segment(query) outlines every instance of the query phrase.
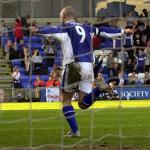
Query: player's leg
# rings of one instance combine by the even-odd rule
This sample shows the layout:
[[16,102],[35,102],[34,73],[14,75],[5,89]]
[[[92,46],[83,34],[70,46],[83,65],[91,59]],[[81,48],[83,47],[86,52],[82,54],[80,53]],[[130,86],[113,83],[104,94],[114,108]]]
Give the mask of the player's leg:
[[89,63],[80,63],[81,71],[83,76],[83,80],[80,82],[79,87],[80,92],[79,93],[79,97],[78,104],[81,109],[86,109],[92,105],[100,94],[104,92],[109,92],[110,94],[110,89],[108,85],[109,84],[106,84],[102,78],[97,78],[96,83],[95,81],[96,85],[97,86],[93,87],[94,76],[93,78],[93,68],[91,64]]
[[62,97],[63,97],[62,106],[63,113],[70,127],[71,131],[72,132],[70,132],[65,136],[71,136],[69,137],[76,136],[80,136],[78,127],[75,115],[75,111],[71,103],[71,98],[72,100],[73,93],[71,93],[63,92]]
[[75,111],[71,103],[71,100],[73,96],[74,92],[72,92],[73,90],[72,91],[72,86],[70,85],[68,85],[67,80],[68,75],[66,69],[65,69],[63,74],[62,83],[62,110],[65,117],[68,123],[71,130],[66,136],[69,137],[79,137],[80,135],[80,134],[77,123],[75,113]]
[[79,91],[80,89],[79,96],[78,104],[81,109],[85,109],[89,107],[94,103],[95,99],[95,98],[99,96],[101,92],[97,86],[95,87],[97,88],[93,88],[94,75],[93,72],[93,67],[91,63],[87,63],[84,62],[80,63],[79,63],[81,70],[82,75],[83,77],[81,82],[80,80],[79,87]]
[[96,100],[96,98],[103,92],[101,91],[100,91],[98,87],[92,88],[92,84],[91,87],[91,92],[85,93],[87,92],[81,91],[79,93],[79,97],[78,104],[81,109],[86,109],[90,107]]

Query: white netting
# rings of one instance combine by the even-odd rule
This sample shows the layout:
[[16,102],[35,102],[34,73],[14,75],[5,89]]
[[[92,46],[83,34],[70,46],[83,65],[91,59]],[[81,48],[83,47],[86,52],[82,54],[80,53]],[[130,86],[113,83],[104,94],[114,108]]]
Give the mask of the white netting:
[[[34,101],[44,101],[44,99],[38,97],[33,86],[33,82],[36,77],[34,70],[34,66],[31,63],[29,72],[21,71],[26,74],[21,77],[25,80],[23,86],[26,86],[19,91],[15,90],[13,86],[9,87],[10,80],[8,80],[8,86],[1,87],[4,91],[5,95],[4,102],[10,102],[8,103],[0,103],[0,142],[0,150],[27,149],[43,150],[68,149],[88,149],[86,150],[117,149],[122,150],[127,149],[140,149],[143,146],[143,149],[150,149],[150,129],[147,121],[149,118],[149,112],[148,108],[144,113],[144,108],[139,111],[147,116],[147,118],[138,118],[134,112],[139,105],[135,103],[135,108],[126,113],[124,107],[128,107],[128,104],[124,104],[123,98],[132,99],[133,93],[128,94],[124,97],[124,85],[120,85],[119,88],[121,95],[119,98],[118,102],[113,102],[116,104],[109,104],[108,100],[106,103],[105,108],[100,107],[95,109],[95,104],[90,109],[84,110],[77,110],[76,112],[77,120],[79,120],[79,127],[81,131],[81,138],[77,139],[67,139],[63,137],[68,128],[64,117],[62,113],[62,107],[61,102],[56,106],[52,102],[46,104],[41,103],[37,106]],[[114,62],[120,64],[121,69],[123,67],[122,60],[118,58],[117,51],[120,50],[136,52],[136,49],[145,49],[145,46],[136,44],[137,46],[131,44],[130,47],[124,47],[125,37],[122,36],[118,38],[114,38],[107,46],[100,47],[99,50],[95,49],[94,54],[97,56],[101,51],[101,54],[106,56],[103,61],[103,69],[107,64],[107,57],[112,50],[116,58]],[[123,4],[119,2],[119,10],[116,6],[114,9],[118,9],[119,15],[115,16],[110,15],[106,18],[102,19],[104,16],[96,23],[105,24],[110,23],[110,26],[120,27],[125,28],[125,22],[131,23],[138,20],[142,21],[147,25],[149,25],[149,17],[139,18],[133,16],[130,18],[124,18]],[[85,2],[80,3],[81,7],[78,7],[89,11],[83,11],[83,12],[79,18],[82,23],[94,24],[96,19],[93,9],[94,7],[95,13],[99,5],[105,6],[106,2],[110,3],[112,1],[104,1],[88,0],[88,8],[84,8]],[[55,24],[59,24],[59,19],[54,18],[50,19],[44,18],[34,18],[36,15],[35,7],[40,5],[45,0],[37,0],[25,1],[23,2],[30,2],[25,6],[30,6],[29,12],[32,20],[36,20],[41,25],[51,22]],[[3,11],[0,11],[1,21],[5,12],[6,14],[6,10],[3,10],[3,4],[7,8],[12,8],[12,10],[19,7],[23,8],[23,6],[19,4],[22,1],[8,0],[0,0],[0,6]],[[25,59],[16,59],[11,61],[7,61],[1,58],[0,64],[5,67],[4,63],[14,65],[20,65]],[[76,10],[79,2],[60,0],[58,5],[62,8],[68,4],[75,5]],[[0,83],[2,86],[3,80],[6,80],[4,76],[12,77],[8,69],[0,76]],[[145,143],[140,145],[140,148],[138,147],[138,143],[132,146],[132,140],[141,139],[146,139]],[[136,119],[134,123],[138,124],[131,124],[127,128],[123,125],[128,125],[126,118],[134,119],[133,113]],[[45,76],[40,75],[43,79],[48,78],[51,68],[43,68],[40,71],[46,70]],[[30,49],[32,49],[32,33],[30,32],[27,43]],[[5,20],[9,27],[12,27],[12,19],[8,16]],[[44,62],[48,58],[56,58],[56,56],[46,56],[41,51]],[[55,63],[60,63],[62,53],[60,51],[57,55],[58,59]],[[1,54],[4,52],[5,45],[2,45],[4,41],[1,37]],[[16,15],[22,14],[20,8],[12,13]],[[137,8],[140,12],[139,5],[147,6],[139,0],[139,4],[137,1]],[[52,110],[52,114],[50,110],[48,111],[49,106],[52,109],[52,105],[59,110]],[[42,96],[47,94],[42,91],[46,88],[40,88]],[[7,6],[4,4],[15,3],[15,6]],[[21,109],[26,111],[17,111],[11,110],[11,107],[17,110]],[[25,100],[28,102],[23,105],[20,102]],[[116,45],[118,39],[120,41],[119,46]],[[113,79],[113,76],[105,79],[108,80]],[[132,4],[132,1],[124,1],[127,3]],[[112,122],[114,130],[110,128]],[[144,90],[150,89],[148,85]],[[128,128],[132,131],[126,133]],[[145,125],[142,124],[141,120],[147,124]],[[117,109],[112,110],[113,107],[117,107]],[[45,15],[43,11],[45,8],[40,12]],[[132,42],[133,37],[129,37]],[[149,107],[150,103],[147,103],[147,107]],[[103,16],[108,14],[104,12]],[[38,42],[42,41],[40,37]],[[148,130],[144,130],[143,128],[148,128]],[[128,139],[127,146],[126,145],[126,140]],[[103,105],[102,101],[99,105]],[[137,131],[141,129],[141,133]],[[61,96],[58,97],[61,101]],[[48,6],[49,1],[46,2]],[[18,104],[14,103],[19,101]],[[142,103],[141,106],[145,107]],[[136,93],[137,96],[140,93]],[[51,7],[46,7],[50,9]],[[85,15],[86,17],[81,17]],[[79,12],[82,12],[80,9]],[[131,139],[131,142],[128,140]],[[139,133],[139,135],[135,133]]]

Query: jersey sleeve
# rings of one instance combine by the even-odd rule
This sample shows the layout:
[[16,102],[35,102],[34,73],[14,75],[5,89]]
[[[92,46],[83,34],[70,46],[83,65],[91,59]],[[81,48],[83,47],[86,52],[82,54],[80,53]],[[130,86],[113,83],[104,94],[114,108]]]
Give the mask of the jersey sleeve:
[[124,29],[117,28],[107,27],[101,27],[97,30],[99,30],[100,36],[108,37],[111,38],[121,36],[124,34]]
[[56,26],[52,26],[54,27],[47,27],[43,28],[45,27],[39,29],[41,30],[39,31],[42,36],[49,37],[53,37],[61,41],[63,41],[67,39],[67,34],[64,29]]

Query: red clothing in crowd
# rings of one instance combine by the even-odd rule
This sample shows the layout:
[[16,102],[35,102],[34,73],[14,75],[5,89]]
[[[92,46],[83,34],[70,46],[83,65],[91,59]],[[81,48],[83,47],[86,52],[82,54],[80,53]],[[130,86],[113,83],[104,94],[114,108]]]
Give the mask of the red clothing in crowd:
[[59,80],[55,80],[54,82],[54,86],[58,86],[56,87],[60,86],[60,81]]
[[54,80],[48,80],[46,83],[46,87],[52,87],[54,84]]
[[17,39],[22,39],[23,37],[22,25],[21,20],[19,23],[18,21],[15,25],[14,30],[14,34]]
[[93,49],[99,49],[100,47],[100,37],[96,36],[94,36],[93,39]]
[[60,81],[58,80],[48,80],[46,83],[46,87],[61,86],[60,85]]
[[44,87],[45,86],[45,82],[43,80],[37,81],[38,80],[34,81],[34,86],[37,87]]

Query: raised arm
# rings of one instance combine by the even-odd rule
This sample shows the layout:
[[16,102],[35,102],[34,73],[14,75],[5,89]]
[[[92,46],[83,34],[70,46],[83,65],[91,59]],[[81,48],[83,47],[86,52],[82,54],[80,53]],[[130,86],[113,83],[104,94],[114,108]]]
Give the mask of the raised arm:
[[106,27],[101,27],[96,30],[98,30],[100,31],[96,33],[99,33],[100,37],[101,36],[112,38],[118,37],[124,35],[126,33],[128,33],[133,34],[133,30],[131,29],[122,29],[118,28]]
[[64,32],[64,29],[59,27],[53,26],[51,27],[40,28],[39,34],[42,36],[47,37],[53,37],[61,41],[62,41],[66,40],[67,36],[67,34],[68,33]]

